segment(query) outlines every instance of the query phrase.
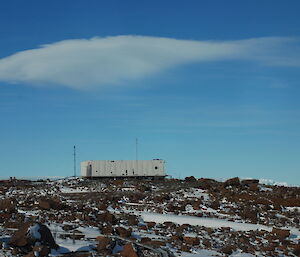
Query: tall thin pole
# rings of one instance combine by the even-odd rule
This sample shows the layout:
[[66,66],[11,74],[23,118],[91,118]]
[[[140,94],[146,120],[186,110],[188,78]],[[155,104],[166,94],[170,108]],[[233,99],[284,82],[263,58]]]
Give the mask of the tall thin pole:
[[138,138],[136,138],[136,162],[138,159]]
[[136,138],[136,169],[137,175],[139,171],[138,170],[138,138]]
[[73,151],[74,159],[74,177],[76,177],[76,147],[74,144],[74,153]]

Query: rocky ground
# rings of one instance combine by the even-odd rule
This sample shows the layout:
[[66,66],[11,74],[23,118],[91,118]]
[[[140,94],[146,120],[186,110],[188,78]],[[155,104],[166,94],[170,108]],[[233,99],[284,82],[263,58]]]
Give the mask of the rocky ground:
[[10,179],[0,182],[0,256],[123,256],[127,257],[148,256],[233,256],[237,257],[268,256],[300,256],[300,227],[299,223],[300,203],[300,187],[271,186],[258,184],[258,180],[241,180],[235,177],[222,183],[211,179],[188,177],[183,180],[170,179],[153,181],[149,180],[93,180],[74,178],[69,178],[53,181],[48,180],[32,181]]

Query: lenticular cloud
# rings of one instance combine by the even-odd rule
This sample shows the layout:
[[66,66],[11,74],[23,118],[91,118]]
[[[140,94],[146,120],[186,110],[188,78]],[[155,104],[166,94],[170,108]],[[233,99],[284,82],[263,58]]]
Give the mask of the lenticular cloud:
[[125,81],[141,79],[145,77],[154,76],[159,73],[177,66],[190,63],[226,60],[254,60],[265,65],[285,65],[300,66],[299,58],[289,53],[287,46],[299,41],[294,39],[273,37],[231,41],[206,41],[180,40],[168,38],[137,36],[116,36],[114,37],[66,40],[42,46],[38,48],[19,52],[7,57],[0,59],[0,81],[12,83],[20,83],[31,84],[39,86],[48,85],[64,86],[72,88],[81,89],[114,85],[121,85]]

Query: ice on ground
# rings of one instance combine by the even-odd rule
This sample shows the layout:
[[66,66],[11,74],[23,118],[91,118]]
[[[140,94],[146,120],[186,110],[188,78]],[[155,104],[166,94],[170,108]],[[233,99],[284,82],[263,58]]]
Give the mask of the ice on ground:
[[264,225],[247,223],[241,223],[220,219],[212,218],[198,217],[182,215],[163,214],[147,212],[136,212],[141,216],[145,222],[149,222],[153,221],[157,223],[163,223],[169,221],[179,224],[189,224],[195,226],[201,226],[215,228],[225,227],[229,227],[235,230],[239,231],[262,230],[271,231],[272,228]]
[[41,226],[37,223],[36,223],[29,228],[31,237],[35,239],[41,239],[41,235],[39,231],[40,227]]

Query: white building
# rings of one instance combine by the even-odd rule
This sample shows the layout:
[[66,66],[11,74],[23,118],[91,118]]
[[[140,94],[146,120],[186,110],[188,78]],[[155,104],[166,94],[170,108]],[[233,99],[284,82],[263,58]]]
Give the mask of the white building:
[[165,160],[155,159],[153,160],[92,160],[81,162],[81,176],[84,177],[165,177],[165,166],[164,168]]

